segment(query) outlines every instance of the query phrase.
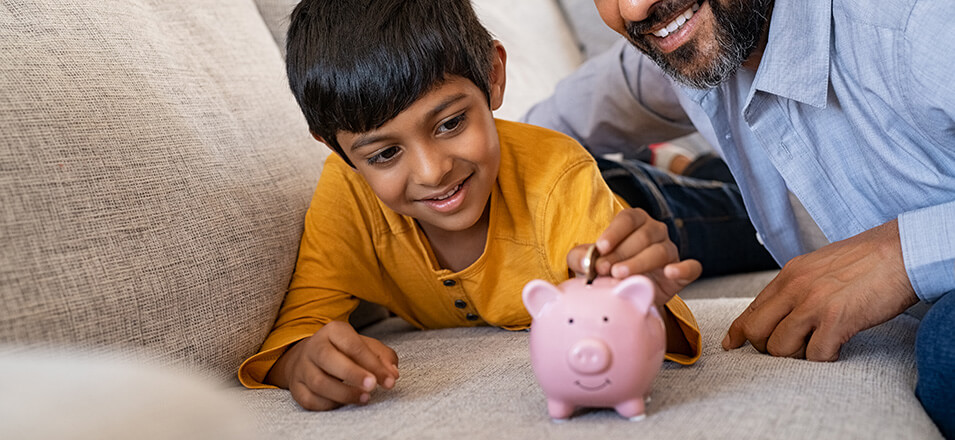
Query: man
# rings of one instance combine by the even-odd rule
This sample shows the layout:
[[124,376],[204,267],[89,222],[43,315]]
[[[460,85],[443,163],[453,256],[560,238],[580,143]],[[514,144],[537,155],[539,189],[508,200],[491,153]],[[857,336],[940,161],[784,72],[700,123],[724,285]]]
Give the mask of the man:
[[[569,133],[598,153],[663,140],[696,129],[718,150],[731,169],[760,238],[783,269],[732,324],[722,344],[726,350],[740,347],[748,340],[759,352],[818,361],[836,361],[841,346],[858,332],[892,319],[920,300],[932,305],[920,324],[916,345],[919,381],[915,393],[945,436],[955,436],[955,344],[950,328],[955,315],[955,243],[955,83],[950,78],[955,59],[955,2],[948,0],[905,0],[873,4],[848,0],[594,0],[604,21],[629,41],[590,61],[558,86],[555,95],[531,110],[525,120]],[[797,213],[804,209],[832,243],[815,250],[800,231],[807,229]]]

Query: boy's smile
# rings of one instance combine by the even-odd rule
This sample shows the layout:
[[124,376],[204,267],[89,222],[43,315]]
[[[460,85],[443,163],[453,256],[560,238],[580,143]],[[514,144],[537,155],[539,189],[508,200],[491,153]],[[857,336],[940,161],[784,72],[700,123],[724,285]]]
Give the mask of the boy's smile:
[[337,137],[349,159],[382,202],[397,213],[415,218],[427,235],[465,232],[485,234],[488,221],[486,210],[499,167],[500,149],[495,123],[486,97],[471,81],[461,77],[451,76],[424,95],[401,113],[378,128],[364,133],[341,132]]

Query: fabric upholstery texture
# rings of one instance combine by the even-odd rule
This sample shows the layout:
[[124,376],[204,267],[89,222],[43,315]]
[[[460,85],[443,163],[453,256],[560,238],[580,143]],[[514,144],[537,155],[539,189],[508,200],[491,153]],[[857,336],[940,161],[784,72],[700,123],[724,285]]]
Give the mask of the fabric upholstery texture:
[[286,85],[281,55],[252,1],[210,0],[200,8],[186,1],[65,0],[56,2],[4,1],[0,6],[0,207],[0,343],[21,346],[68,346],[96,351],[122,347],[126,353],[152,354],[159,360],[201,365],[229,379],[241,361],[255,352],[273,322],[293,268],[304,214],[327,151],[313,141]]
[[[879,438],[942,438],[913,395],[915,380],[913,342],[918,320],[906,315],[859,334],[843,348],[839,362],[821,363],[772,357],[758,353],[749,345],[735,351],[724,352],[719,344],[729,324],[751,301],[745,298],[687,299],[703,331],[703,356],[697,364],[686,367],[667,362],[655,381],[646,420],[631,423],[608,409],[585,411],[564,423],[556,424],[548,418],[544,397],[530,367],[526,333],[487,328],[417,331],[395,318],[373,327],[367,334],[378,337],[397,351],[402,375],[395,390],[374,392],[371,405],[346,407],[326,413],[310,413],[299,408],[285,390],[231,390],[255,414],[264,438],[311,438],[318,433],[326,439],[369,438],[485,438],[489,439],[582,438],[670,438],[717,439],[810,438],[814,439]],[[737,285],[745,284],[746,277],[736,278]]]

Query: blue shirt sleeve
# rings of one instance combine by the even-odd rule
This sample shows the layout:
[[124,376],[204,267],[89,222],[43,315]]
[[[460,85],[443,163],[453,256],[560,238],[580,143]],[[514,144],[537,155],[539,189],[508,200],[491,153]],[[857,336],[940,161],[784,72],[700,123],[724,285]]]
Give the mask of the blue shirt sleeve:
[[904,213],[899,216],[898,222],[905,268],[913,288],[920,299],[927,302],[935,302],[948,292],[955,290],[955,202],[942,204]]
[[520,121],[563,132],[586,146],[593,154],[620,153],[633,156],[649,144],[673,139],[694,132],[695,128],[685,113],[669,80],[657,65],[641,54],[625,40],[621,39],[607,51],[589,60],[557,85],[554,94],[531,108]]

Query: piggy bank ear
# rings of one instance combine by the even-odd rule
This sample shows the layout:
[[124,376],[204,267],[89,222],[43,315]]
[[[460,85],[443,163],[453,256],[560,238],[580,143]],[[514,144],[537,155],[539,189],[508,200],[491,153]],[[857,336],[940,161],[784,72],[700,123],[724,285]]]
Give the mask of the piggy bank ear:
[[536,318],[547,303],[556,300],[560,292],[558,288],[546,281],[537,279],[531,281],[525,285],[522,295],[523,302],[526,308],[532,317]]
[[655,289],[651,280],[644,276],[640,275],[637,275],[626,278],[615,286],[613,293],[619,296],[634,305],[642,314],[646,314],[653,304]]

